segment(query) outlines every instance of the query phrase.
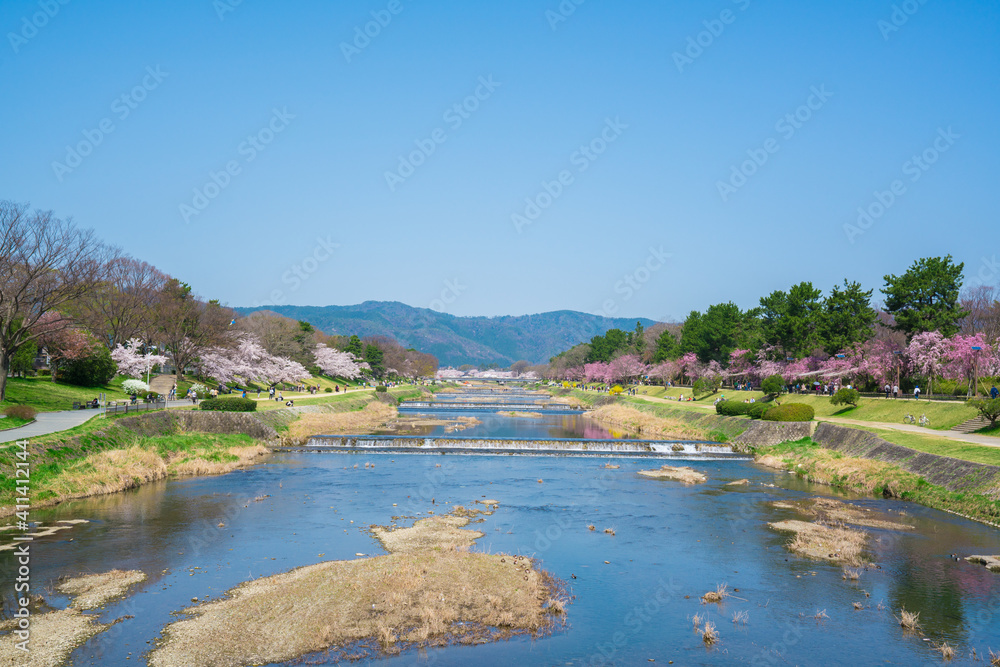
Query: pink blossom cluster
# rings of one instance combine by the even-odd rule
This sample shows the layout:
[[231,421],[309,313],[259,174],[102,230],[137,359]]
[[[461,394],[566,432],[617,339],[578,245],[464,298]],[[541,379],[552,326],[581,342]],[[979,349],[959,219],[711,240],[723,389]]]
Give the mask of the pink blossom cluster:
[[779,374],[788,384],[800,382],[838,383],[872,381],[878,386],[895,384],[898,378],[914,375],[926,377],[940,376],[957,380],[970,380],[977,374],[981,376],[1000,374],[1000,339],[991,343],[981,334],[944,337],[938,332],[926,332],[914,336],[906,348],[898,349],[887,341],[874,339],[857,345],[836,355],[828,357],[814,356],[790,360],[775,359],[779,351],[766,346],[754,355],[748,350],[738,348],[730,353],[727,368],[714,360],[706,364],[700,362],[694,353],[687,353],[678,358],[647,366],[636,355],[625,355],[608,362],[596,362],[566,369],[561,379],[602,383],[629,382],[645,377],[664,383],[673,381],[692,382],[700,378],[729,378],[735,381],[748,381],[758,384],[766,377]]
[[353,354],[337,350],[324,345],[317,345],[313,351],[316,365],[328,376],[352,379],[359,377],[364,369],[369,368],[367,364],[356,359]]
[[142,341],[132,338],[124,346],[119,344],[111,352],[111,356],[117,365],[119,374],[134,378],[141,378],[155,366],[165,364],[168,360],[165,355],[150,353],[144,353]]
[[201,351],[199,358],[199,365],[202,374],[224,383],[229,383],[240,380],[248,382],[262,382],[267,383],[296,382],[310,376],[309,372],[299,363],[289,359],[269,354],[259,342],[250,336],[242,336],[233,348],[214,347]]

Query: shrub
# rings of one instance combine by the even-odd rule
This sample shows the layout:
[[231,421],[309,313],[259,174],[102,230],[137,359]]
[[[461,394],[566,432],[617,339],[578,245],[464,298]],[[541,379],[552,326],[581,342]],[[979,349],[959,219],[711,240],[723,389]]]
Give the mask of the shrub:
[[615,385],[608,393],[612,396],[617,396],[623,393],[624,389],[620,386],[619,385]]
[[206,398],[210,396],[208,389],[202,384],[198,383],[194,383],[188,388],[194,392],[197,398],[202,399]]
[[375,391],[378,393],[382,393],[387,392],[387,387],[383,385],[380,385],[376,386]]
[[51,370],[49,369],[42,369],[38,370],[37,375],[41,377],[47,377],[51,376]]
[[224,397],[222,398],[210,399],[203,401],[200,405],[200,410],[243,412],[251,412],[256,411],[257,407],[256,401],[239,397]]
[[998,420],[1000,417],[1000,398],[995,399],[970,399],[966,404],[978,411],[982,417],[990,421],[990,428],[996,428]]
[[762,402],[749,404],[746,413],[749,416],[754,419],[762,419],[764,415],[773,407],[773,404]]
[[732,416],[746,415],[753,404],[744,403],[739,401],[724,400],[716,404],[716,412],[721,415]]
[[323,390],[328,393],[332,393],[333,391],[334,390],[330,387],[327,387]]
[[66,383],[83,387],[98,387],[106,385],[117,372],[117,365],[111,358],[109,350],[104,345],[96,345],[89,355],[81,359],[69,362],[66,367],[60,374],[60,379]]
[[859,406],[860,394],[857,390],[850,388],[841,388],[830,399],[832,405],[836,406],[841,405],[849,405],[855,407]]
[[773,398],[778,396],[784,391],[786,387],[784,379],[782,376],[776,374],[768,377],[762,382],[761,389],[764,393]]
[[769,421],[796,422],[805,422],[813,420],[814,416],[814,410],[812,406],[806,404],[796,403],[785,403],[787,404],[773,406],[765,412],[762,418]]
[[122,382],[122,390],[128,394],[133,395],[141,394],[149,391],[149,387],[147,383],[137,379],[129,379]]
[[12,405],[4,408],[4,413],[7,417],[26,420],[33,420],[37,414],[37,410],[31,406],[25,405]]

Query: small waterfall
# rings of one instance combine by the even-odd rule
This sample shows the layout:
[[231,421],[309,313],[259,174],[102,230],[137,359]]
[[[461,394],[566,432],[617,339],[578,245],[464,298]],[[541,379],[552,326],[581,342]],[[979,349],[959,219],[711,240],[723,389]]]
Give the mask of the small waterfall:
[[717,443],[690,441],[600,440],[582,439],[539,439],[427,437],[357,435],[353,436],[313,436],[305,447],[293,447],[288,449],[334,452],[348,452],[369,451],[409,453],[422,453],[554,455],[614,457],[644,457],[689,459],[731,459],[748,460],[747,456],[733,452],[731,447]]

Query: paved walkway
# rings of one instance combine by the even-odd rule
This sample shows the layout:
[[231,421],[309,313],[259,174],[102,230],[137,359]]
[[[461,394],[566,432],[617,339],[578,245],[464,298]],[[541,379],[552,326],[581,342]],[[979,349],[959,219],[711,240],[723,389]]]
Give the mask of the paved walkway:
[[[69,429],[80,425],[95,417],[100,417],[104,413],[103,409],[70,410],[64,411],[42,412],[37,414],[35,422],[18,428],[0,431],[0,443],[4,443],[46,435]],[[182,407],[188,407],[192,404],[188,401],[168,401],[167,408]]]
[[1000,437],[975,434],[967,434],[950,430],[934,430],[910,424],[900,424],[880,422],[873,422],[833,417],[818,417],[816,421],[825,421],[837,424],[864,426],[872,428],[888,429],[913,433],[921,435],[996,447],[1000,447]]
[[88,409],[38,413],[35,422],[15,429],[0,431],[0,443],[4,443],[46,435],[78,426],[102,414],[103,410]]

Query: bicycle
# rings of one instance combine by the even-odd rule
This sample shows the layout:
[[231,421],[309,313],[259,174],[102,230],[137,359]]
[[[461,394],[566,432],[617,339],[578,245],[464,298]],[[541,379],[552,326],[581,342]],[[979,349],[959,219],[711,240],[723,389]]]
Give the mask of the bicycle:
[[919,420],[919,425],[922,427],[929,427],[930,423],[930,419],[925,416],[927,415],[922,414]]
[[903,418],[904,423],[909,424],[915,424],[916,422],[915,418],[912,415],[908,414]]

